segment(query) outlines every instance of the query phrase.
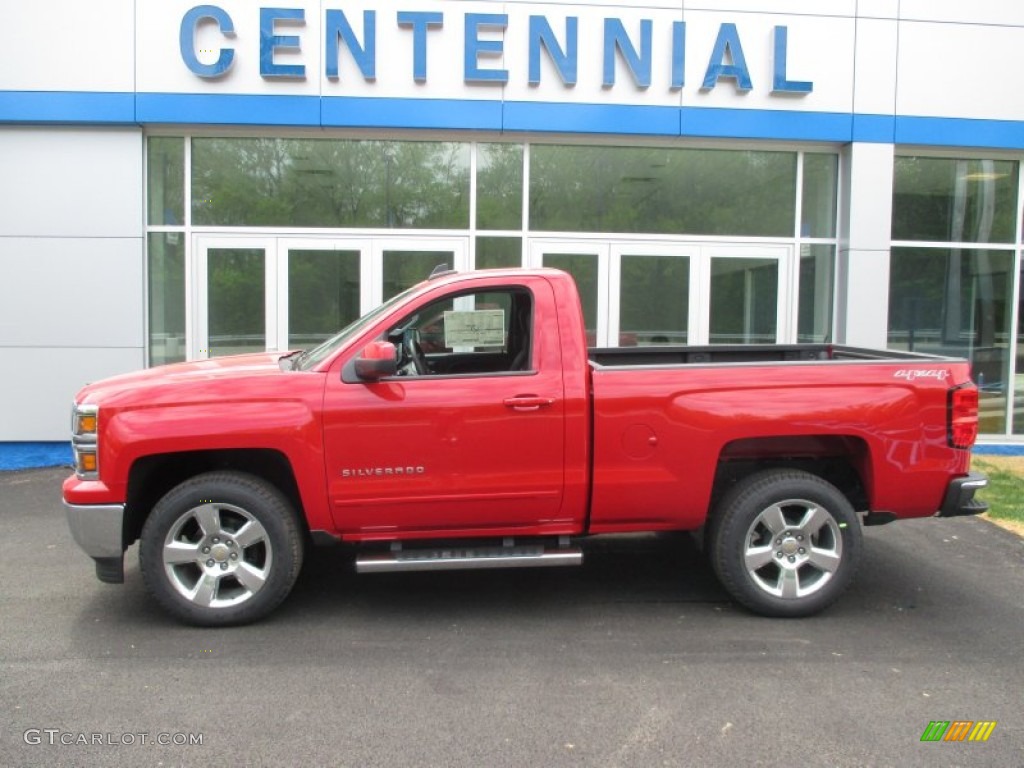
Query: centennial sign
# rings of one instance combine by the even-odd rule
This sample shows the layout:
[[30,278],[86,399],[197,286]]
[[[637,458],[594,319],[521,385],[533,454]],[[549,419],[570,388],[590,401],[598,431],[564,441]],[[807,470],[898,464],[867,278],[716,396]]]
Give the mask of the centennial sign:
[[[619,66],[624,67],[636,89],[650,88],[655,65],[667,67],[672,91],[685,87],[687,29],[685,21],[675,21],[656,38],[653,19],[641,19],[632,34],[621,18],[585,19],[568,15],[554,23],[545,15],[529,15],[526,83],[538,86],[542,77],[542,59],[548,60],[564,87],[571,88],[578,83],[579,41],[581,34],[601,37],[602,88],[610,89],[616,85]],[[440,11],[398,11],[387,15],[407,36],[413,59],[409,78],[419,84],[429,80],[427,51],[433,34],[454,23],[463,29],[462,76],[466,84],[505,84],[517,75],[502,65],[505,51],[504,34],[511,22],[508,13],[463,13],[457,21]],[[180,22],[179,43],[181,59],[192,73],[208,81],[229,76],[235,63],[235,23],[231,15],[219,5],[199,5],[187,11]],[[261,78],[276,80],[303,80],[307,78],[306,65],[292,61],[300,55],[306,42],[301,34],[306,22],[304,8],[259,8],[259,40],[237,42],[258,47]],[[368,9],[362,13],[360,36],[343,9],[327,9],[323,17],[325,78],[339,81],[339,61],[343,54],[351,57],[364,81],[375,82],[378,56],[377,31],[386,14]],[[700,86],[701,91],[713,90],[721,80],[731,81],[740,93],[755,88],[736,23],[721,22]],[[790,79],[787,71],[788,26],[780,25],[772,27],[771,93],[804,95],[813,91],[813,81]],[[197,50],[197,33],[209,24],[216,28],[224,43],[217,50]],[[287,55],[289,64],[278,60]]]

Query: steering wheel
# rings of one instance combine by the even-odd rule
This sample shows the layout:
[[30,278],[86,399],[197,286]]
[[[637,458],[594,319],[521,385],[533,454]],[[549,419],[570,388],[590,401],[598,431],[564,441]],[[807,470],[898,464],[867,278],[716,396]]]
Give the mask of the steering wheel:
[[410,328],[405,330],[402,335],[402,343],[403,356],[407,364],[411,363],[416,375],[426,375],[430,373],[422,348],[419,342],[419,334],[417,330]]

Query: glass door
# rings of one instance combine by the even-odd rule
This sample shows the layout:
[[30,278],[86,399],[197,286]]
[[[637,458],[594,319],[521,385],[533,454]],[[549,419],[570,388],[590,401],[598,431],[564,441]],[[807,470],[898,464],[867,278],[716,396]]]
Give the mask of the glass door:
[[349,323],[403,290],[424,280],[440,265],[459,270],[467,269],[467,240],[462,238],[299,238],[278,240],[281,300],[279,326],[282,336],[281,349],[305,349],[329,337]]
[[612,346],[609,318],[609,296],[610,248],[608,243],[600,242],[590,243],[551,241],[533,241],[530,250],[530,266],[562,269],[574,277],[581,299],[587,336],[587,346],[592,347]]
[[250,352],[309,349],[400,291],[423,280],[441,263],[458,270],[467,269],[467,238],[425,238],[267,237],[196,235],[193,247],[193,258],[188,270],[187,329],[190,360]]
[[191,274],[188,280],[191,298],[189,340],[189,359],[200,359],[272,349],[277,340],[276,283],[276,252],[273,238],[249,237],[208,238],[197,235]]
[[428,278],[434,269],[442,266],[459,271],[468,270],[468,238],[417,238],[378,238],[373,240],[373,264],[375,276],[372,282],[374,307],[404,290]]
[[581,296],[589,346],[630,346],[787,343],[795,342],[796,316],[794,280],[798,278],[789,245],[701,244],[642,242],[536,240],[530,245],[530,265],[562,269],[573,275]]
[[328,338],[372,308],[368,279],[363,278],[372,273],[370,240],[357,239],[294,238],[277,240],[278,284],[282,300],[278,301],[279,350],[310,349]]
[[790,246],[740,246],[709,246],[701,249],[701,287],[705,305],[701,318],[703,344],[766,344],[795,342],[796,325],[790,301],[792,280],[794,275]]
[[699,249],[694,247],[647,244],[613,244],[611,250],[610,275],[610,337],[619,346],[683,345],[694,343],[694,330],[700,327],[700,297],[691,295],[697,282],[692,275],[699,261]]

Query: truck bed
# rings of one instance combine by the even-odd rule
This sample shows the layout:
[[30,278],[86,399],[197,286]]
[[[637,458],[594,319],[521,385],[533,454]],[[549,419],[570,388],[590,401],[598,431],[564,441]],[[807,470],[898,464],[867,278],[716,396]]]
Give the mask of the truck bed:
[[790,345],[589,349],[593,418],[592,502],[589,523],[591,532],[696,528],[703,523],[712,502],[712,489],[723,462],[752,462],[747,469],[796,462],[840,462],[862,479],[864,507],[908,517],[932,515],[940,507],[948,478],[968,471],[969,454],[948,445],[947,416],[950,389],[969,382],[969,368],[965,360],[896,351],[874,350],[827,344]]
[[808,344],[775,345],[663,346],[602,348],[588,349],[588,358],[593,365],[607,368],[645,366],[659,367],[692,364],[760,363],[839,360],[850,361],[922,361],[945,359],[930,355],[892,350],[878,350],[830,344]]

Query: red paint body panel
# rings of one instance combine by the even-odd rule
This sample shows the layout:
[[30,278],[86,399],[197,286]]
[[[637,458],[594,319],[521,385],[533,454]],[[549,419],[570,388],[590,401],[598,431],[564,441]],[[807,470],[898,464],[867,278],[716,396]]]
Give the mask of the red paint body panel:
[[[593,375],[595,435],[594,490],[590,531],[595,532],[699,527],[706,516],[719,457],[760,458],[759,440],[774,440],[771,455],[803,456],[800,448],[781,454],[778,438],[789,438],[794,446],[813,445],[807,438],[821,436],[847,437],[866,447],[861,472],[872,511],[890,511],[903,518],[935,514],[950,478],[966,473],[970,454],[946,446],[946,403],[949,386],[967,381],[967,363],[943,363],[947,381],[921,379],[911,384],[895,375],[905,364],[826,361],[807,363],[694,366],[650,370],[597,368]],[[638,447],[634,436],[641,427],[657,444]],[[743,449],[744,441],[753,441],[746,454]]]
[[222,449],[264,449],[282,452],[293,469],[307,519],[311,527],[330,526],[330,513],[324,497],[325,477],[319,416],[323,394],[325,374],[313,372],[283,372],[277,362],[280,354],[263,353],[164,366],[104,380],[81,389],[75,402],[100,404],[100,482],[68,478],[64,486],[64,498],[75,505],[125,502],[130,469],[137,460],[147,456]]
[[[259,449],[279,452],[292,468],[308,527],[354,541],[599,533],[697,528],[705,522],[719,461],[788,459],[842,453],[860,475],[871,509],[906,518],[934,514],[951,479],[967,473],[970,452],[947,446],[949,388],[969,383],[967,362],[943,359],[851,360],[604,367],[589,363],[581,306],[571,277],[553,270],[511,270],[447,276],[421,284],[396,305],[383,309],[310,371],[293,370],[279,364],[280,354],[250,355],[162,367],[93,384],[80,391],[75,402],[99,405],[100,480],[66,480],[64,498],[71,504],[124,503],[132,465],[144,457],[221,449]],[[360,351],[412,311],[441,296],[513,285],[533,294],[534,330],[531,370],[494,374],[386,378],[372,383],[348,376]],[[930,375],[912,380],[906,370],[926,369]]]

